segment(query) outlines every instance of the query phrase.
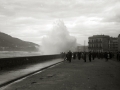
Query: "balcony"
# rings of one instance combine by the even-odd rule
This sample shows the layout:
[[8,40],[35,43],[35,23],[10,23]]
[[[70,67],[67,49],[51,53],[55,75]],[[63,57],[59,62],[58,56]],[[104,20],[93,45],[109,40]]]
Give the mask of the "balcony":
[[102,41],[95,41],[93,42],[88,42],[89,44],[94,43],[98,44],[96,43],[102,43]]
[[90,43],[94,43],[92,42],[87,42]]
[[102,47],[87,47],[90,49],[102,49]]

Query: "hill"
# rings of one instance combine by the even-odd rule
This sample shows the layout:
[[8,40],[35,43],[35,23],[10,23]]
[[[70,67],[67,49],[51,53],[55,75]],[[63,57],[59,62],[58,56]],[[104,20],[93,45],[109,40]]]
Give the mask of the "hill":
[[0,51],[38,51],[38,48],[40,46],[34,43],[21,40],[17,38],[11,36],[7,34],[0,32]]

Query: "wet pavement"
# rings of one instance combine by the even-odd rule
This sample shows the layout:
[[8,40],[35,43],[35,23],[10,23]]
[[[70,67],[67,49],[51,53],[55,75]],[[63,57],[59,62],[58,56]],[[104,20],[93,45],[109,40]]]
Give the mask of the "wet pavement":
[[63,61],[63,59],[54,59],[52,60],[40,63],[37,64],[24,66],[20,68],[12,69],[14,70],[4,71],[0,72],[0,85],[1,85],[9,81],[13,80],[22,76],[24,76],[28,74],[36,71],[49,66],[59,62]]
[[120,90],[120,62],[119,62],[115,60],[108,60],[108,62],[107,63],[105,59],[96,59],[91,61],[93,62],[89,62],[88,58],[86,62],[85,61],[81,59],[82,60],[75,59],[77,60],[72,60],[72,62],[70,63],[66,61],[60,64],[55,66],[55,67],[47,69],[41,72],[24,79],[20,81],[16,82],[15,83],[3,88],[3,89],[0,88],[0,90],[116,90]]

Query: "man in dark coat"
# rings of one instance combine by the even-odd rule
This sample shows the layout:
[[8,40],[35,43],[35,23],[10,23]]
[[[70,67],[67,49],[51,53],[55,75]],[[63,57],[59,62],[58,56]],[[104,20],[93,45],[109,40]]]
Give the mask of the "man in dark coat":
[[90,53],[92,54],[92,58],[94,61],[95,57],[95,52]]
[[84,62],[86,62],[86,52],[84,52],[83,56],[84,54]]
[[72,52],[70,50],[67,54],[67,60],[71,63],[72,56]]
[[91,52],[89,52],[89,60],[91,63],[91,56],[92,56]]
[[77,55],[79,61],[81,58],[81,52],[78,52]]
[[108,60],[109,58],[110,60],[110,53],[106,52],[105,53],[105,58],[107,62]]
[[76,59],[76,52],[73,52],[73,59]]

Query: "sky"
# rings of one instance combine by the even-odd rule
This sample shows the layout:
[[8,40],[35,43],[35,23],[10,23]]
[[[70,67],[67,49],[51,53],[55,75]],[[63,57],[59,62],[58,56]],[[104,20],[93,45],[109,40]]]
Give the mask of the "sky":
[[84,41],[87,46],[88,42],[88,37],[89,37],[93,35],[99,35],[103,34],[105,35],[109,35],[113,37],[117,37],[120,32],[120,0],[0,0],[0,31],[10,35],[26,41],[30,41],[35,43],[40,44],[43,37],[47,36],[51,30],[54,21],[59,19],[63,21],[66,26],[68,31],[69,31],[70,35],[76,37],[77,41],[77,43],[84,45]]

